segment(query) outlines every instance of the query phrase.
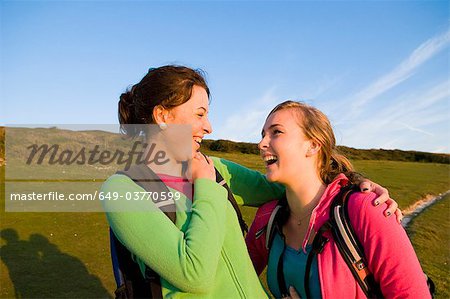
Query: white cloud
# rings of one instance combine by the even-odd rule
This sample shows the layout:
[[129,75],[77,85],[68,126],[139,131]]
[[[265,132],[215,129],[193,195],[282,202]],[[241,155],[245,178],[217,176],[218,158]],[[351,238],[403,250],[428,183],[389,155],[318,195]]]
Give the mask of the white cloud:
[[418,132],[426,135],[433,136],[435,135],[431,133],[416,127],[414,127],[410,125],[400,121],[396,122],[405,128],[409,130],[414,132]]
[[378,108],[360,117],[356,116],[347,120],[335,124],[336,130],[342,138],[340,144],[361,148],[380,148],[391,149],[398,148],[437,152],[448,150],[448,146],[442,146],[446,140],[450,140],[450,132],[443,127],[450,122],[450,117],[448,109],[448,104],[450,100],[450,81],[446,80],[437,84],[429,88],[424,88],[399,96],[392,104]]
[[[410,88],[408,92],[387,101],[381,95],[393,89],[419,71],[421,66],[450,45],[450,30],[427,40],[418,47],[403,61],[390,72],[379,78],[355,94],[348,97],[343,101],[339,101],[342,108],[337,108],[333,114],[337,119],[335,125],[342,138],[342,144],[354,147],[365,148],[393,148],[414,149],[428,151],[448,151],[449,146],[443,146],[446,140],[450,140],[450,134],[444,127],[450,120],[449,108],[450,98],[450,82],[448,78],[429,87],[430,83],[423,83],[423,85]],[[371,104],[376,99],[377,103]]]
[[402,62],[390,72],[377,80],[353,96],[351,101],[354,112],[358,112],[362,106],[366,105],[375,98],[401,83],[413,75],[417,68],[433,57],[450,44],[450,29],[449,31],[431,38],[422,44],[411,53],[409,57]]
[[[397,97],[393,102],[386,106],[380,107],[376,110],[372,111],[368,117],[375,120],[383,119],[385,121],[392,124],[397,121],[417,128],[440,122],[449,118],[448,111],[442,108],[443,105],[450,100],[450,81],[446,80],[437,84],[430,88],[421,91],[416,89],[406,94]],[[366,115],[364,119],[368,120]]]

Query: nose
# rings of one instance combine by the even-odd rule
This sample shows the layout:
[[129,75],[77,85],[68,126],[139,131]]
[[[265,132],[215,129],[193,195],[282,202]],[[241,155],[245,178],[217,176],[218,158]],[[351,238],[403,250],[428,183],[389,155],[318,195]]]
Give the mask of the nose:
[[211,134],[213,130],[212,129],[211,123],[210,122],[208,118],[205,118],[204,124],[203,125],[203,129],[206,135],[207,134]]
[[267,149],[268,147],[268,137],[266,136],[264,136],[258,144],[258,148],[261,150]]

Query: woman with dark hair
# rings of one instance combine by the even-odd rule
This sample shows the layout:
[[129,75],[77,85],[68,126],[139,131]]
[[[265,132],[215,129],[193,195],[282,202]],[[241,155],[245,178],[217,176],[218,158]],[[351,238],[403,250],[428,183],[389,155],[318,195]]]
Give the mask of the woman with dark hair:
[[[164,165],[149,165],[170,191],[181,193],[182,199],[191,209],[177,209],[175,224],[162,212],[107,212],[107,217],[115,236],[133,254],[144,276],[146,267],[150,268],[160,275],[163,297],[250,298],[260,298],[267,297],[252,266],[246,247],[236,212],[229,200],[227,190],[216,181],[215,167],[229,186],[238,204],[243,205],[259,206],[273,198],[279,198],[285,190],[279,185],[269,183],[263,175],[234,163],[221,159],[207,157],[199,152],[200,145],[205,135],[213,131],[208,119],[210,91],[201,73],[186,67],[178,66],[164,66],[150,70],[142,80],[121,96],[119,104],[119,119],[122,126],[122,131],[131,136],[139,136],[143,132],[127,124],[153,124],[160,128],[151,136],[157,140],[163,140],[168,128],[173,125],[187,125],[191,126],[190,145],[192,155],[188,171],[191,175],[190,182],[183,180],[186,170],[181,162],[172,165],[171,175],[164,174]],[[117,174],[110,177],[102,187],[102,192],[118,192],[121,197],[128,192],[139,192],[144,190],[126,175]],[[377,186],[381,202],[390,200],[385,189]],[[392,214],[396,209],[397,205],[394,201],[389,208]],[[168,155],[177,160],[169,146]],[[147,205],[156,205],[150,201]]]

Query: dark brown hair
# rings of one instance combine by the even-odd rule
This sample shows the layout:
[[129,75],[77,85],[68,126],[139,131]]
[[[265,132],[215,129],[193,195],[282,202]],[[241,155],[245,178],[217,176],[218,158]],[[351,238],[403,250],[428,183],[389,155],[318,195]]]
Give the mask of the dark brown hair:
[[202,70],[194,70],[188,67],[172,65],[167,65],[156,68],[151,68],[141,81],[130,88],[120,96],[120,100],[118,104],[118,114],[122,132],[132,137],[139,135],[140,131],[137,126],[123,126],[129,124],[149,124],[154,123],[153,114],[153,110],[156,106],[160,105],[166,109],[170,109],[183,104],[189,100],[192,94],[192,89],[195,84],[205,89],[209,98],[210,92],[203,74]]
[[269,113],[268,117],[278,111],[286,109],[291,109],[295,111],[298,118],[299,125],[306,137],[321,145],[317,168],[319,176],[324,183],[327,184],[331,183],[336,176],[341,173],[345,173],[353,171],[353,166],[347,158],[339,153],[336,144],[334,133],[331,125],[326,115],[316,108],[301,102],[291,101],[286,101],[279,104]]

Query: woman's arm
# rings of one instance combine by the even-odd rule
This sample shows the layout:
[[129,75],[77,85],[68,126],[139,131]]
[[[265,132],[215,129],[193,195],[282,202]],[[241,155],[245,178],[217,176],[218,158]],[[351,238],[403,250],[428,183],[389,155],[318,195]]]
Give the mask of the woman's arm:
[[245,167],[236,163],[224,159],[213,157],[211,157],[214,163],[214,165],[226,181],[233,193],[238,204],[252,206],[260,206],[268,201],[282,197],[285,189],[282,185],[268,182],[265,176],[259,172]]
[[[107,217],[110,225],[118,239],[134,254],[142,261],[170,283],[184,292],[199,293],[205,293],[212,287],[224,239],[227,203],[227,191],[212,180],[206,179],[196,179],[194,186],[194,198],[189,226],[184,233],[177,228],[168,217],[155,207],[154,211],[140,212],[108,212]],[[102,187],[102,192],[119,192],[119,195],[125,197],[126,192],[140,192],[145,191],[124,175],[115,175],[108,179]],[[150,201],[145,204],[154,204]]]
[[[211,157],[214,163],[214,165],[224,178],[235,196],[237,203],[241,205],[256,206],[260,206],[269,201],[275,199],[279,199],[283,196],[285,189],[281,184],[269,182],[264,175],[257,171],[245,167],[239,164],[221,158]],[[384,215],[388,217],[394,214],[399,223],[403,217],[396,202],[390,198],[388,190],[379,185],[361,177],[359,185],[361,191],[366,193],[373,192],[378,196],[370,202],[375,206],[387,203],[384,210]]]
[[369,204],[376,196],[372,193],[364,195],[360,194],[355,194],[350,198],[348,207],[352,225],[355,229],[358,238],[363,246],[369,269],[374,275],[376,281],[380,283],[381,290],[386,298],[430,298],[430,294],[427,286],[426,280],[419,262],[413,248],[403,227],[396,222],[395,218],[391,217],[387,219],[375,208]]

